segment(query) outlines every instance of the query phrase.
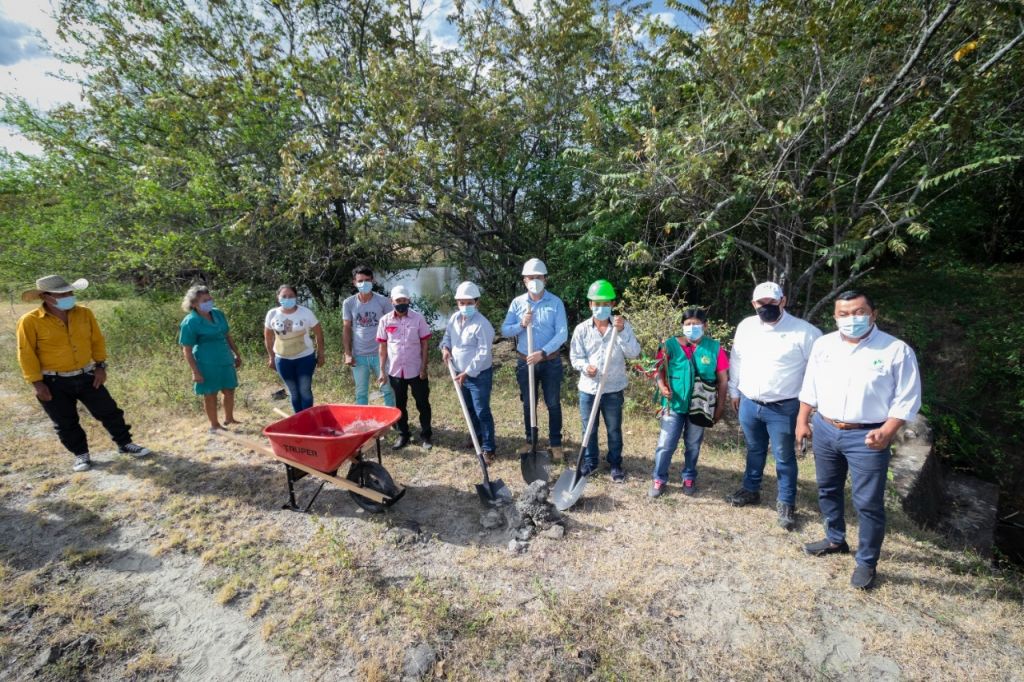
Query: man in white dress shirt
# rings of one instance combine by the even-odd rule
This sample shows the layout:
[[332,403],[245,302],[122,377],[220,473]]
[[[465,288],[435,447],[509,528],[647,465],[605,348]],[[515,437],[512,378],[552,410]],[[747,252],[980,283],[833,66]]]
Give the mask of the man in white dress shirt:
[[752,295],[752,304],[757,314],[745,319],[738,325],[730,358],[729,392],[747,443],[746,468],[741,487],[726,498],[734,507],[759,503],[763,475],[770,443],[776,464],[778,487],[776,507],[779,525],[789,531],[795,527],[795,511],[798,471],[794,435],[799,404],[798,397],[812,347],[821,334],[817,328],[785,311],[786,299],[780,286],[773,282],[764,282],[756,286]]
[[812,436],[811,413],[813,417],[813,444],[820,504],[826,538],[804,546],[807,553],[816,556],[850,552],[845,538],[844,491],[846,476],[850,472],[853,503],[858,515],[859,527],[856,565],[850,585],[864,590],[873,586],[885,528],[884,493],[891,453],[889,444],[905,422],[913,418],[921,406],[921,385],[916,356],[907,344],[875,327],[876,309],[869,296],[855,290],[838,294],[834,310],[838,331],[825,335],[814,346],[799,397],[801,403],[796,436],[801,441]]
[[458,285],[455,298],[458,309],[449,319],[441,344],[442,357],[446,365],[453,362],[457,381],[465,399],[472,424],[482,450],[482,455],[487,464],[492,464],[495,451],[495,429],[490,400],[493,376],[492,363],[492,352],[495,332],[490,322],[477,308],[481,294],[476,284],[467,280]]

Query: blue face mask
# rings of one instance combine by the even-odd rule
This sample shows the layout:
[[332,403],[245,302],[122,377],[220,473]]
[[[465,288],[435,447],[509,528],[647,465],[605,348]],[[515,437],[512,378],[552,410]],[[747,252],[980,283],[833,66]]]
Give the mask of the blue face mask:
[[611,306],[598,306],[591,309],[594,317],[599,320],[607,320],[611,316],[612,308]]
[[368,293],[372,291],[373,285],[372,281],[366,280],[368,281],[362,281],[355,284],[357,291],[364,294]]
[[683,324],[683,334],[689,341],[696,341],[703,336],[703,324]]
[[296,307],[297,300],[293,296],[288,298],[280,298],[279,301],[281,307],[285,309],[290,309]]
[[73,295],[68,297],[58,298],[55,299],[55,307],[63,311],[67,311],[76,306],[76,297]]
[[477,310],[476,306],[472,304],[468,305],[460,306],[459,311],[467,318],[471,317],[476,314]]
[[870,315],[854,315],[837,319],[837,326],[840,332],[848,338],[854,339],[858,339],[864,336],[869,330],[871,326],[871,320]]
[[197,309],[201,312],[205,313],[209,313],[213,310],[214,306],[214,301],[211,299],[198,304]]

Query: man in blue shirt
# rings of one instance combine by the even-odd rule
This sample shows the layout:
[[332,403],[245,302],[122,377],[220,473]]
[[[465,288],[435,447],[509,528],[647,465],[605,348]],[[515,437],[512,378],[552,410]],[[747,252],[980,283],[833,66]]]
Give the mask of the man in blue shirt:
[[[547,270],[545,264],[537,258],[532,258],[525,263],[522,273],[527,292],[512,301],[501,329],[503,336],[516,338],[518,356],[517,379],[524,408],[524,421],[527,441],[531,439],[528,366],[534,366],[536,379],[548,410],[549,447],[561,449],[562,440],[562,418],[560,400],[560,389],[563,373],[563,366],[559,350],[568,338],[568,325],[564,305],[561,299],[545,290]],[[526,327],[533,325],[533,352],[528,354]]]

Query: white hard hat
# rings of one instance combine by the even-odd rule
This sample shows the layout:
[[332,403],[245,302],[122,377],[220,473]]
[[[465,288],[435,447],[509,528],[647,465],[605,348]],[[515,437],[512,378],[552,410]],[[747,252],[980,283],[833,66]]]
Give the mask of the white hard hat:
[[390,293],[390,297],[393,302],[401,298],[411,298],[410,294],[406,288],[402,285],[398,285],[393,288]]
[[522,276],[533,275],[542,275],[546,276],[548,274],[546,266],[543,261],[537,258],[531,258],[523,265]]
[[455,299],[476,299],[481,296],[480,291],[476,284],[470,281],[464,281],[458,285],[455,295]]
[[752,301],[757,301],[763,299],[781,300],[784,294],[780,286],[773,282],[763,282],[755,287],[752,296]]

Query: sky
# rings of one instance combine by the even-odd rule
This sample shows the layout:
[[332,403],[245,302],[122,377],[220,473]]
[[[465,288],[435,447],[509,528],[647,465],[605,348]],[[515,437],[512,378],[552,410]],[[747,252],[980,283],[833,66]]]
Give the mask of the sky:
[[[35,108],[46,110],[64,103],[79,103],[80,91],[77,85],[68,81],[66,77],[75,75],[74,71],[53,57],[47,49],[47,44],[57,44],[56,23],[52,17],[54,10],[50,0],[0,0],[0,92],[24,97]],[[457,48],[456,34],[446,19],[453,5],[453,0],[424,0],[424,24],[437,48]],[[13,153],[40,154],[40,148],[8,127],[0,125],[0,147]],[[653,0],[651,12],[670,25],[678,24],[685,28],[690,19],[666,9],[663,0]],[[528,13],[535,0],[513,0],[521,12]]]

